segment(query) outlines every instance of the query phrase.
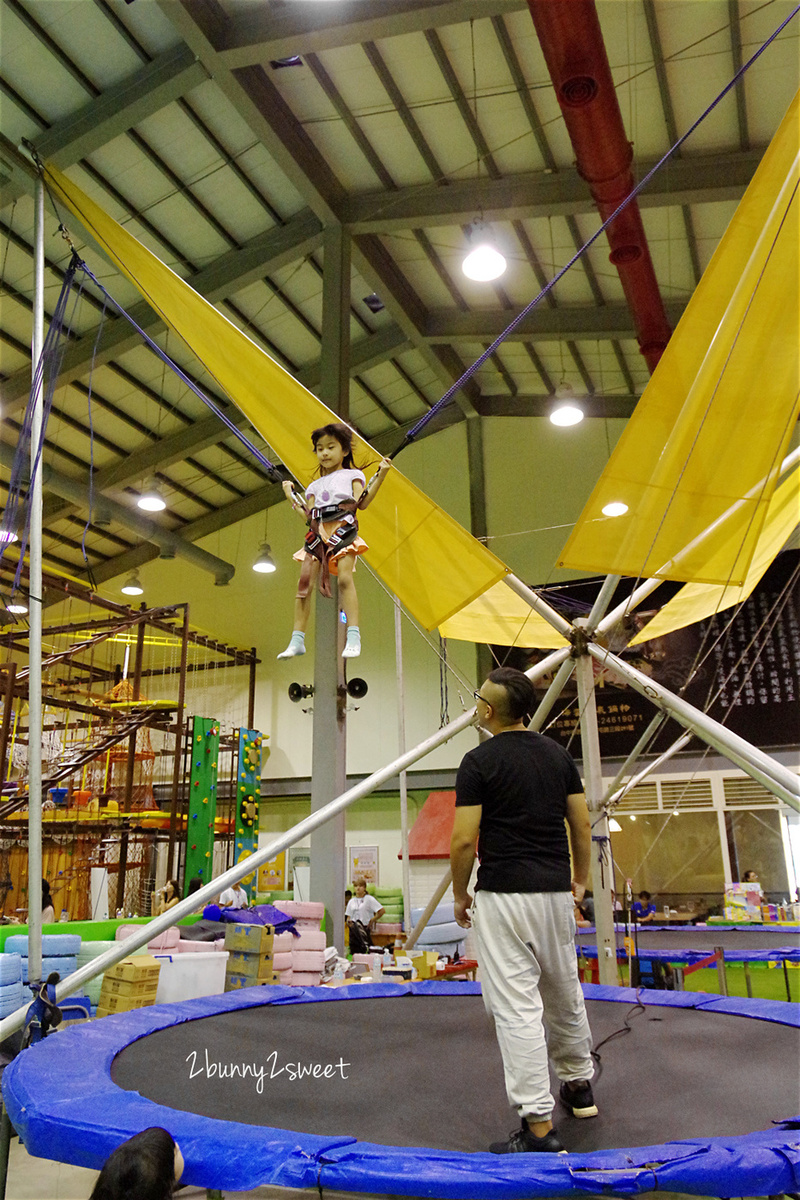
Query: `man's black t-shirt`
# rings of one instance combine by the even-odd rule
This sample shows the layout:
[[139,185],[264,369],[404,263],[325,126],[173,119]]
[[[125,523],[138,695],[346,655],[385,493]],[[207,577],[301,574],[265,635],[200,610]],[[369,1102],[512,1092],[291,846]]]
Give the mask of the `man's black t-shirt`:
[[565,823],[567,795],[583,793],[583,786],[572,758],[560,745],[538,733],[522,730],[501,732],[469,752],[462,761],[456,779],[456,806],[482,806],[478,848],[479,866],[476,889],[498,892],[542,892],[571,890],[569,846]]

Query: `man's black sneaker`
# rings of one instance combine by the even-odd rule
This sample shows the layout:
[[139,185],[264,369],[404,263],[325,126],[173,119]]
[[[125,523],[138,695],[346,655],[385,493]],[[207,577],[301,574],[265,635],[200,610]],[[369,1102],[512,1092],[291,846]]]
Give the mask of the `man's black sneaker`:
[[552,1130],[540,1138],[536,1136],[528,1129],[527,1122],[523,1119],[519,1130],[512,1131],[507,1141],[492,1143],[489,1148],[491,1153],[500,1154],[523,1152],[547,1152],[561,1154],[566,1154],[565,1150],[557,1135]]
[[591,1085],[588,1081],[582,1081],[571,1086],[565,1082],[561,1083],[559,1095],[562,1103],[576,1118],[589,1118],[598,1115],[598,1109],[594,1101]]

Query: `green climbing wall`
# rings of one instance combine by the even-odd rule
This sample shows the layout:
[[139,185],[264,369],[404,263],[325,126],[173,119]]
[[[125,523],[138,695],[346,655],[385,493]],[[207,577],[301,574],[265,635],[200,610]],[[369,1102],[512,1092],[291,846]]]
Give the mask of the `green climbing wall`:
[[[239,729],[236,819],[236,852],[235,859],[237,863],[250,856],[257,845],[259,821],[259,802],[261,771],[261,749],[263,738],[260,731]],[[256,879],[254,873],[241,881],[251,903],[254,898],[256,889]]]
[[189,806],[185,868],[185,890],[192,878],[199,875],[205,884],[213,875],[214,824],[216,815],[217,767],[219,745],[219,724],[215,719],[194,717],[192,726],[191,763],[189,786]]

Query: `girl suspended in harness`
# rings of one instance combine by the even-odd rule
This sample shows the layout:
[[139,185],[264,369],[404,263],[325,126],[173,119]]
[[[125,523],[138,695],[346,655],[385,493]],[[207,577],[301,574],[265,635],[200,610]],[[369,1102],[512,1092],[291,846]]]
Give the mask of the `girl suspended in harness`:
[[373,499],[391,465],[388,459],[383,459],[368,488],[364,474],[354,467],[352,451],[352,431],[343,424],[331,423],[313,431],[311,440],[319,465],[320,477],[309,484],[303,500],[295,491],[291,482],[285,481],[282,488],[295,509],[303,514],[309,527],[303,549],[292,556],[302,564],[295,604],[293,633],[287,649],[276,657],[283,659],[303,655],[313,587],[318,580],[321,595],[330,596],[330,575],[338,576],[338,601],[347,621],[347,635],[342,657],[353,658],[361,654],[361,644],[358,623],[358,602],[353,575],[356,557],[369,549],[358,533],[357,511],[366,507]]

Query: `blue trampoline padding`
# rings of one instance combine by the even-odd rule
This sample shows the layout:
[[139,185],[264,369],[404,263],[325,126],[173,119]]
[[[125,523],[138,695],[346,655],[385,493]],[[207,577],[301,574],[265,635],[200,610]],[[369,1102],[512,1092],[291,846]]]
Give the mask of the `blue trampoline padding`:
[[[98,1169],[118,1144],[149,1125],[165,1125],[180,1144],[186,1161],[185,1183],[243,1192],[267,1183],[275,1186],[446,1198],[450,1200],[525,1200],[529,1197],[594,1193],[624,1197],[655,1190],[714,1195],[776,1195],[800,1190],[800,1135],[790,1121],[772,1130],[739,1137],[680,1140],[661,1145],[561,1156],[548,1154],[495,1156],[376,1145],[347,1137],[322,1137],[202,1117],[162,1106],[115,1086],[109,1076],[114,1056],[137,1038],[185,1021],[269,1003],[346,1002],[352,995],[390,999],[434,990],[429,981],[410,984],[375,983],[335,989],[262,987],[114,1016],[58,1034],[20,1054],[3,1073],[3,1094],[11,1121],[31,1154]],[[715,1007],[728,1002],[737,1015],[758,1016],[764,1003],[782,1011],[783,1022],[794,1025],[786,1004],[705,997],[701,994],[648,991],[644,997],[649,1005]],[[630,1004],[637,1001],[637,989],[585,985],[586,998]],[[476,994],[479,984],[448,982],[448,994]]]
[[0,953],[0,987],[7,984],[21,981],[22,977],[22,961],[20,953]]
[[[800,947],[787,946],[766,950],[724,950],[725,963],[780,961],[800,961]],[[688,949],[680,950],[640,948],[638,955],[640,960],[653,960],[662,962],[679,963],[690,965],[710,956],[714,952],[710,949],[702,950],[694,950]],[[577,956],[593,960],[598,958],[597,947],[592,945],[581,945],[577,947]],[[621,961],[627,961],[628,955],[624,948],[617,947],[617,958]]]
[[449,922],[438,924],[428,924],[421,932],[417,940],[417,946],[436,944],[444,944],[464,941],[466,937],[466,931],[453,920]]
[[[57,934],[53,935],[42,935],[42,957],[63,956],[76,956],[81,947],[81,936],[76,934]],[[28,935],[15,935],[6,939],[4,950],[8,953],[18,953],[25,957],[28,957]]]

